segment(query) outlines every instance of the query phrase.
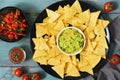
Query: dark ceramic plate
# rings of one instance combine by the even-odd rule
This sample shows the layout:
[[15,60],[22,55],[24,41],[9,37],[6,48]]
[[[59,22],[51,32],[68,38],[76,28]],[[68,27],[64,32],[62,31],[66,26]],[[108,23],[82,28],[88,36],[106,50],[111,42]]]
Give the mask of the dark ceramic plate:
[[[12,12],[10,11],[14,11],[19,10],[20,12],[20,16],[27,21],[27,20],[25,16],[25,15],[22,10],[16,7],[8,6],[9,7],[5,7],[0,10],[0,15],[7,15],[5,14]],[[27,32],[27,27],[23,33],[25,34],[20,36],[19,35],[18,39],[14,39],[10,40],[6,37],[1,35],[1,31],[0,34],[0,39],[7,42],[13,42],[17,41],[21,39],[25,36]],[[0,19],[1,20],[2,20],[1,16]],[[27,26],[28,28],[28,23]]]
[[[73,4],[75,0],[62,0],[64,1],[60,1],[53,4],[47,7],[47,8],[55,11],[56,10],[57,10],[59,5],[64,6],[68,4],[71,5]],[[60,77],[56,72],[52,70],[50,65],[41,65],[38,63],[42,69],[46,71],[48,73],[55,77],[60,78]],[[98,11],[98,10],[89,4],[81,1],[79,1],[81,5],[83,11],[89,9],[90,9],[91,12]],[[47,14],[45,10],[43,10],[39,15],[36,20],[35,23],[42,23],[44,18],[48,17],[47,16]],[[77,77],[72,77],[68,76],[70,77],[65,77],[64,80],[75,80],[89,76],[91,74],[89,74],[85,72],[80,72],[81,74],[81,76]],[[32,40],[32,38],[35,38],[36,37],[36,33],[34,32],[36,32],[35,25],[34,23],[31,33],[31,48],[34,54],[34,48],[35,46]],[[103,59],[102,59],[97,66],[93,69],[94,73],[97,73],[104,65],[104,63],[105,65],[107,61]],[[106,29],[106,34],[110,34],[109,33],[108,29]],[[100,14],[99,18],[103,18]],[[108,36],[107,38],[109,38],[109,35]],[[94,74],[93,77],[95,77]],[[109,42],[109,39],[108,40]]]

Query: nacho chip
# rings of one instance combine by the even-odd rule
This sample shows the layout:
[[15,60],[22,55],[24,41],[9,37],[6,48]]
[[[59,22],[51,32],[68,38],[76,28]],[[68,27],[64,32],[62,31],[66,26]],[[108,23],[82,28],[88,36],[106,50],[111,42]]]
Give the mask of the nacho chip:
[[32,38],[32,42],[33,41],[35,46],[34,49],[38,49],[40,44],[39,42],[39,38]]
[[50,65],[55,65],[53,66],[58,65],[62,64],[61,63],[61,56],[57,55],[59,56],[57,56],[53,58],[50,58],[48,61],[49,66]]
[[[76,66],[71,63],[67,63],[66,74],[66,76],[76,76],[74,77],[80,76],[80,74]],[[71,72],[71,70],[72,70],[72,71]]]
[[88,26],[90,19],[90,10],[88,9],[89,10],[85,10],[85,11],[81,13],[76,15],[78,18],[79,16],[79,20],[84,24]]
[[108,45],[105,37],[101,36],[97,36],[95,39],[96,43],[97,41],[97,45],[98,45],[107,49],[108,49]]
[[58,14],[63,14],[63,7],[61,6],[59,6],[57,10],[54,12],[60,13]]
[[93,27],[96,26],[97,20],[99,16],[100,12],[101,11],[96,11],[98,12],[92,12],[90,16],[91,16],[90,19],[90,21],[89,26]]
[[98,19],[98,24],[100,25],[105,29],[109,23],[109,21],[107,20]]
[[[78,24],[76,25],[75,26],[84,32],[84,30],[88,27],[85,25]],[[73,24],[73,26],[74,26],[74,25]]]
[[90,39],[86,38],[86,45],[84,49],[85,50],[89,51],[93,51],[93,49]]
[[53,58],[59,55],[60,53],[60,52],[56,45],[54,46],[50,49],[46,51],[48,54],[48,56],[46,57]]
[[48,31],[49,29],[49,35],[54,35],[56,38],[57,36],[59,32],[59,31],[53,28],[56,26],[56,22],[52,22],[54,23],[49,23],[47,26]]
[[72,17],[72,18],[68,20],[68,23],[76,27],[77,26],[78,27],[84,23],[82,20],[75,16]]
[[65,26],[63,22],[61,21],[60,21],[55,25],[54,29],[59,31],[63,29],[64,27],[65,29]]
[[100,62],[101,58],[101,56],[100,55],[90,54],[92,55],[87,55],[88,62],[91,66],[93,68]]
[[79,60],[75,57],[77,56],[72,55],[74,56],[71,56],[72,61],[72,65],[73,63],[76,67],[77,65]]
[[95,41],[91,41],[91,42],[93,49],[95,49],[97,44]]
[[86,56],[86,52],[84,51],[83,50],[80,56],[80,60],[78,64],[78,68],[80,67],[87,66],[85,65],[89,64]]
[[48,25],[45,23],[37,23],[35,24],[36,26],[36,36],[37,38],[41,37],[46,34],[49,34],[49,32],[46,26]]
[[64,70],[65,64],[63,63],[64,64],[56,65],[53,67],[51,68],[55,71],[56,71],[57,74],[62,78],[64,78]]
[[92,75],[93,75],[93,70],[91,66],[91,65],[88,64],[88,65],[80,67],[79,66],[79,70],[83,72],[87,72]]
[[55,40],[55,36],[53,34],[51,37],[50,36],[47,42],[47,43],[49,46],[50,47],[54,47],[56,45]]
[[33,60],[41,64],[42,65],[47,65],[47,60],[49,59],[45,56],[44,56],[37,58],[33,58]]
[[47,54],[45,50],[41,50],[37,49],[38,50],[35,50],[33,57],[33,59],[43,57],[41,56],[46,56]]
[[60,53],[61,58],[61,62],[64,63],[71,62],[71,60],[70,56],[66,55],[62,53]]
[[51,23],[55,21],[55,20],[61,15],[49,9],[46,9],[46,10],[48,17],[48,23]]
[[70,17],[74,16],[74,14],[72,10],[69,5],[65,6],[64,7],[63,21],[64,23],[68,23],[68,21],[72,18]]
[[77,0],[72,4],[71,9],[74,11],[71,11],[75,13],[73,14],[81,13],[82,11],[81,5],[80,4],[78,0]]
[[41,38],[37,39],[39,38],[33,38],[33,40],[36,44],[35,45],[35,49],[44,50],[49,50],[50,49],[46,42],[43,38],[42,36]]
[[104,47],[98,46],[97,46],[94,51],[93,53],[96,55],[100,56],[105,59],[106,59],[106,51]]
[[105,37],[106,35],[103,27],[99,25],[96,25],[95,29],[94,27],[94,32],[97,36],[101,36]]
[[94,27],[87,27],[84,32],[85,36],[87,36],[90,40],[91,38],[91,40],[95,38],[96,34],[95,36],[94,30],[93,32]]

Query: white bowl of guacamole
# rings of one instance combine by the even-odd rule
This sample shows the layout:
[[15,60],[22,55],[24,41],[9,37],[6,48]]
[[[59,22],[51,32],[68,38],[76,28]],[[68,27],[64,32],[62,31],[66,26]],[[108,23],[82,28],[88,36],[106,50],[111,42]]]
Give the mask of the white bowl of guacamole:
[[86,41],[84,33],[79,29],[75,27],[71,26],[69,27],[67,27],[61,30],[58,35],[57,38],[57,46],[61,52],[67,55],[76,55],[80,53],[83,49],[85,46]]

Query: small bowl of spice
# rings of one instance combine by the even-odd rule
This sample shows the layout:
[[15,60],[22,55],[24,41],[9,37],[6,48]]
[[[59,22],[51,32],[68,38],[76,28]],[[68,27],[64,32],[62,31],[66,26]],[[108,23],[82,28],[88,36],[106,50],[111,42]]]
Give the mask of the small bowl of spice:
[[11,62],[15,64],[19,64],[24,62],[26,58],[26,53],[23,48],[17,47],[12,48],[9,52],[9,58]]

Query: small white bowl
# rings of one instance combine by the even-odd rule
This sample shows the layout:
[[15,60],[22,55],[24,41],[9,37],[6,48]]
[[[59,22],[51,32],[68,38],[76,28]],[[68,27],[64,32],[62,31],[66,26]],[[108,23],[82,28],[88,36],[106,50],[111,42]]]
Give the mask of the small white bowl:
[[[63,53],[67,55],[76,55],[80,53],[84,48],[86,43],[86,39],[84,33],[78,28],[71,26],[69,27],[63,28],[59,33],[57,36],[57,39],[56,40],[58,49]],[[83,45],[81,49],[75,52],[71,53],[67,53],[61,49],[60,45],[59,44],[59,38],[63,32],[67,29],[70,29],[68,28],[74,29],[80,33],[81,34],[82,34],[84,41]],[[66,37],[67,37],[67,36],[66,35]]]

